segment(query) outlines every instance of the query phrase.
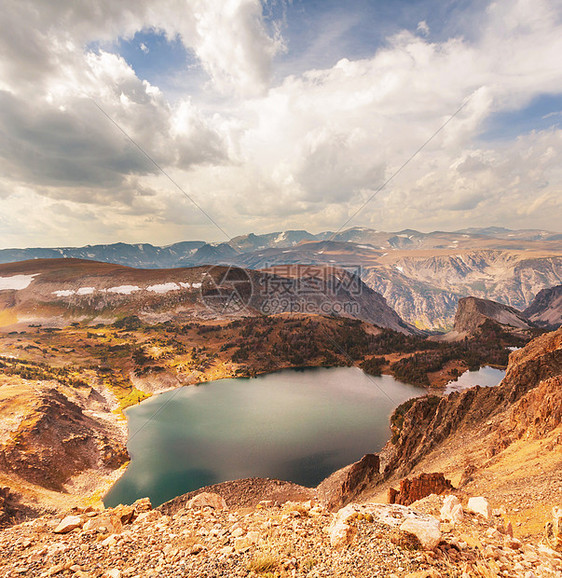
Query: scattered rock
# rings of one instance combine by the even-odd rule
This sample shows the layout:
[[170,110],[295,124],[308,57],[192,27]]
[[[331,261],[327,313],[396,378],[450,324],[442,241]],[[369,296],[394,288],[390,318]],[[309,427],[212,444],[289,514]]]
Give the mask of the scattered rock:
[[112,534],[120,533],[122,530],[122,525],[120,517],[118,515],[108,514],[102,514],[102,515],[89,519],[84,523],[83,528],[84,531],[95,531],[103,534],[107,533]]
[[358,530],[352,525],[341,519],[336,518],[328,528],[328,533],[331,546],[335,548],[341,548],[351,543]]
[[554,507],[552,512],[553,516],[552,527],[552,535],[553,546],[555,550],[562,551],[562,507]]
[[464,515],[462,505],[460,501],[455,495],[449,495],[445,497],[440,513],[442,520],[450,522],[454,524],[458,524],[463,521]]

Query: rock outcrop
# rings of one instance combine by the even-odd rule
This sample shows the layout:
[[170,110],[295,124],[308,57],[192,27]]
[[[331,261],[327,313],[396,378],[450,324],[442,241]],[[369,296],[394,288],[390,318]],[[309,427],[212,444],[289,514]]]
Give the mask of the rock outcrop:
[[[129,460],[126,448],[115,439],[113,435],[98,422],[84,413],[81,407],[71,401],[60,392],[53,388],[47,389],[37,396],[32,409],[10,434],[0,447],[0,467],[5,471],[9,471],[34,484],[52,490],[63,491],[65,483],[73,476],[88,469],[107,469],[114,470]],[[9,404],[5,397],[2,404]]]
[[415,477],[404,479],[400,481],[400,488],[397,490],[391,487],[388,492],[388,502],[407,506],[432,494],[440,494],[450,492],[454,489],[450,481],[446,479],[443,473],[423,473]]
[[[464,448],[466,439],[488,433],[492,434],[488,442],[493,453],[494,436],[490,420],[495,416],[502,416],[498,425],[505,419],[515,421],[524,408],[532,408],[527,418],[516,428],[518,438],[540,427],[541,404],[547,408],[556,406],[558,393],[552,391],[562,373],[562,328],[560,330],[539,336],[522,349],[514,352],[510,356],[506,376],[499,386],[491,388],[476,387],[460,392],[455,392],[443,397],[427,396],[411,400],[396,409],[391,419],[394,440],[385,447],[386,464],[384,472],[387,477],[407,476],[411,469],[433,450],[455,437]],[[518,406],[513,405],[542,382],[558,378],[533,392],[529,399]],[[546,423],[559,424],[559,411],[554,409]],[[504,449],[510,434],[504,441],[498,440],[499,449]]]
[[473,337],[477,335],[479,331],[485,323],[495,323],[505,330],[523,336],[528,336],[534,325],[527,319],[523,313],[512,307],[486,299],[482,299],[475,297],[466,297],[459,300],[454,322],[454,327],[453,331],[457,334],[457,338]]

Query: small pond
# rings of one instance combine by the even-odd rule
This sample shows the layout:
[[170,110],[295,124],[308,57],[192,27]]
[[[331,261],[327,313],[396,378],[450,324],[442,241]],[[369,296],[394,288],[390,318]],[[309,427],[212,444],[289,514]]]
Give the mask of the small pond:
[[445,393],[450,393],[454,391],[458,391],[478,385],[485,387],[492,387],[498,385],[502,380],[506,374],[505,370],[498,369],[488,366],[484,366],[476,371],[465,371],[456,381],[452,381],[447,384],[445,389]]

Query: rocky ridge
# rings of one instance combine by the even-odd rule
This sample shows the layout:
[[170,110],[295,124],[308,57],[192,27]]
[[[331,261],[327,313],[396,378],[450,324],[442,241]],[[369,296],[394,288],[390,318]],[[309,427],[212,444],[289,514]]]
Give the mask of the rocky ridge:
[[152,323],[174,320],[220,319],[288,313],[326,315],[360,319],[373,324],[408,334],[422,333],[403,321],[387,304],[384,298],[366,285],[353,273],[330,266],[289,270],[256,271],[224,266],[169,269],[135,269],[118,265],[73,259],[48,259],[0,265],[0,328],[40,324],[62,328],[72,322],[88,321],[107,324],[127,315],[138,315],[142,320]]
[[466,337],[473,337],[477,334],[479,329],[487,322],[492,322],[498,325],[505,331],[524,337],[529,337],[535,325],[527,319],[523,313],[509,306],[489,300],[472,297],[466,297],[459,300],[453,329],[456,339],[463,339]]
[[[466,438],[480,439],[485,436],[489,454],[498,451],[494,442],[495,431],[502,431],[502,425],[509,412],[516,411],[513,406],[525,397],[527,401],[520,401],[519,420],[524,407],[528,409],[527,423],[537,421],[536,409],[553,388],[558,393],[559,378],[562,374],[562,328],[557,331],[545,334],[535,339],[522,349],[511,353],[506,376],[500,385],[492,388],[475,387],[461,392],[454,392],[445,397],[427,396],[411,400],[397,409],[391,419],[393,439],[385,448],[385,470],[387,475],[406,474],[436,448],[455,444],[464,447]],[[552,428],[558,428],[562,423],[554,417],[560,413],[553,415]],[[533,390],[542,384],[541,389]]]
[[189,267],[227,263],[252,269],[291,265],[326,265],[344,268],[360,268],[363,280],[373,290],[379,292],[404,320],[420,328],[446,331],[451,329],[458,299],[470,295],[494,300],[521,310],[526,309],[540,290],[558,285],[562,282],[562,235],[553,232],[529,230],[513,231],[501,228],[471,229],[453,232],[435,231],[427,234],[410,229],[392,232],[356,227],[335,234],[329,231],[314,235],[304,231],[286,231],[260,235],[250,234],[232,239],[229,243],[207,244],[200,242],[184,242],[164,247],[156,247],[149,244],[130,245],[122,243],[74,248],[0,250],[0,264],[28,259],[63,258],[86,259],[143,268]]
[[0,484],[6,486],[5,502],[10,508],[3,522],[40,512],[57,510],[70,504],[82,504],[96,500],[116,480],[129,458],[126,448],[127,426],[123,415],[114,412],[115,404],[113,397],[101,387],[95,390],[83,383],[72,386],[45,380],[31,380],[0,374],[0,412],[2,416],[0,423]]

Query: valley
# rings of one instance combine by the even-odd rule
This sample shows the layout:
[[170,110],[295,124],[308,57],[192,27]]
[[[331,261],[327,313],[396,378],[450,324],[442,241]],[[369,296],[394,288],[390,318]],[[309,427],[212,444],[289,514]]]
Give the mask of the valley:
[[[329,265],[301,266],[273,264],[263,270],[221,266],[146,270],[76,259],[40,259],[0,266],[0,408],[2,412],[0,467],[4,526],[42,515],[55,515],[66,508],[100,508],[107,491],[124,475],[130,460],[124,410],[158,394],[211,381],[274,374],[281,370],[321,367],[361,368],[366,381],[393,379],[418,387],[413,397],[396,408],[390,419],[391,438],[383,448],[383,438],[364,446],[379,453],[338,470],[314,488],[296,486],[286,495],[302,492],[334,512],[352,501],[384,501],[388,490],[411,475],[442,471],[452,481],[457,495],[486,494],[494,487],[494,503],[506,505],[506,517],[517,526],[517,536],[536,541],[558,496],[559,377],[562,370],[560,330],[552,334],[512,306],[476,297],[459,298],[452,331],[431,335],[404,321],[378,293],[368,287],[355,273]],[[484,366],[509,369],[501,385],[489,388],[474,387],[444,395],[444,386],[464,372]],[[230,502],[248,500],[255,508],[270,482],[265,479],[246,488],[244,480],[212,485],[215,492],[227,491]],[[529,310],[536,319],[557,320],[559,305],[556,291],[540,294]],[[536,496],[522,489],[532,483]]]
[[[372,375],[388,374],[419,386],[440,388],[464,370],[486,364],[506,366],[509,346],[521,342],[520,338],[492,331],[488,337],[455,344],[430,340],[406,324],[373,292],[367,289],[355,295],[347,281],[327,297],[330,304],[354,298],[359,318],[284,312],[265,315],[258,309],[272,294],[250,295],[247,306],[230,308],[231,296],[245,297],[237,281],[220,277],[226,269],[213,270],[217,280],[205,294],[204,279],[210,268],[145,271],[75,260],[41,260],[1,266],[4,285],[12,284],[3,290],[2,329],[0,336],[0,367],[3,383],[5,414],[15,416],[3,422],[3,457],[0,461],[4,483],[30,503],[38,501],[46,507],[58,508],[61,488],[80,505],[100,498],[128,461],[123,410],[153,395],[176,388],[225,378],[254,376],[290,368],[359,366]],[[68,430],[58,428],[48,448],[38,433],[53,426],[52,412],[65,416]],[[274,292],[300,286],[302,279],[266,275],[267,282],[274,280]],[[208,306],[204,299],[209,295],[230,307]],[[319,292],[306,296],[312,302],[327,298]],[[74,446],[84,442],[87,459]],[[329,268],[328,280],[342,274]],[[377,319],[379,326],[363,319]],[[63,459],[64,469],[56,466]]]

